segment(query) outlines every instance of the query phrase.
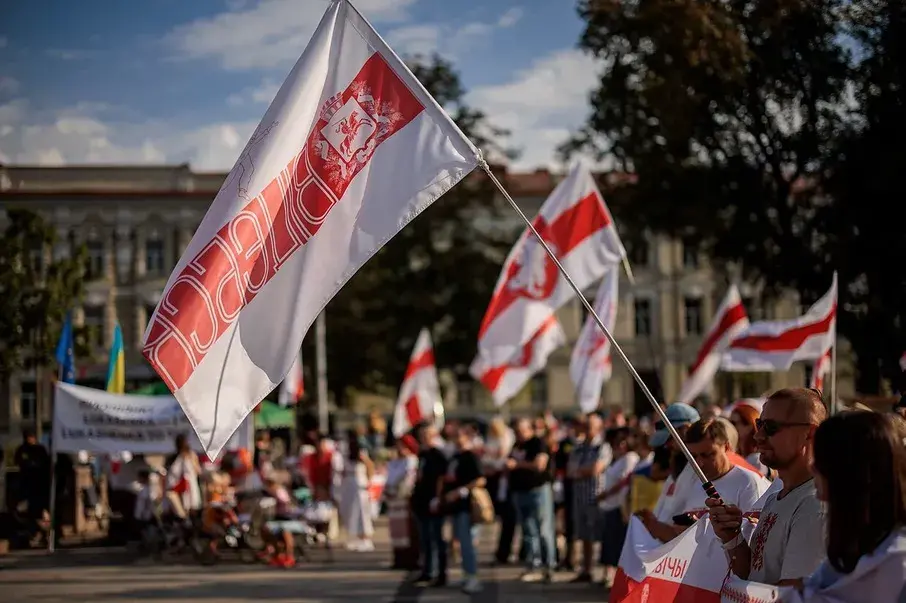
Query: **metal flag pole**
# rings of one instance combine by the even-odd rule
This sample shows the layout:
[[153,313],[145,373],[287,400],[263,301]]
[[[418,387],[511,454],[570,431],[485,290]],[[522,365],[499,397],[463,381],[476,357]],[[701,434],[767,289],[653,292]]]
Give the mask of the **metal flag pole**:
[[322,311],[317,318],[315,325],[316,347],[317,398],[319,425],[319,432],[323,434],[328,434],[329,428],[328,392],[327,379],[326,340],[326,326],[325,311]]
[[831,366],[830,368],[831,376],[830,391],[831,395],[830,410],[831,415],[836,414],[838,407],[836,382],[837,370],[837,306],[839,299],[839,283],[836,271],[834,273],[834,281],[837,285],[835,305],[835,313],[832,330]]
[[519,207],[494,174],[481,154],[478,155],[479,164],[500,192],[509,203],[538,241],[569,285],[571,287],[603,333],[610,342],[613,350],[624,364],[661,420],[700,481],[707,495],[711,498],[720,499],[718,492],[711,481],[707,478],[676,430],[668,419],[665,412],[660,406],[647,386],[611,333],[597,314],[592,305],[587,299],[560,262],[556,255],[537,231],[532,222]]

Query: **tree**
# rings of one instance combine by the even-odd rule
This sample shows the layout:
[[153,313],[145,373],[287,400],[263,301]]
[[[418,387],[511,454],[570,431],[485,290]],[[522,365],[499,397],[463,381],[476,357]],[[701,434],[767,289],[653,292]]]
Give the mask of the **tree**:
[[[844,222],[874,239],[870,249],[876,250],[893,224],[879,206],[882,197],[867,198],[864,185],[871,172],[866,148],[854,153],[866,162],[860,167],[850,162],[849,177],[839,177],[859,199],[845,213],[832,193],[833,168],[842,152],[839,141],[850,136],[861,117],[848,95],[855,73],[869,68],[869,59],[856,63],[858,45],[877,46],[866,37],[853,43],[847,17],[856,5],[894,6],[890,1],[852,3],[847,0],[581,0],[578,10],[587,24],[579,45],[603,59],[602,82],[591,98],[592,112],[582,133],[562,149],[566,153],[589,148],[634,175],[633,183],[614,194],[614,198],[635,211],[619,217],[631,226],[649,228],[696,242],[718,260],[742,265],[747,279],[761,279],[770,291],[789,286],[801,292],[805,303],[826,291],[833,270],[840,270],[841,292],[840,332],[854,343],[863,392],[877,391],[877,368],[882,350],[871,341],[891,314],[878,314],[877,323],[865,323],[860,314],[894,302],[893,283],[878,283],[889,266],[859,247],[864,239],[844,234]],[[867,270],[879,272],[871,284],[860,276]],[[875,146],[874,157],[892,147]],[[861,287],[876,287],[871,293],[859,293]],[[877,34],[879,21],[870,28]]]
[[35,213],[20,208],[5,211],[6,227],[0,240],[0,334],[0,381],[5,381],[8,376],[29,366],[51,366],[65,314],[81,298],[85,251],[81,248],[69,258],[54,258],[52,251],[57,241],[55,229]]
[[[437,365],[464,374],[476,351],[477,332],[503,260],[519,229],[499,228],[500,207],[495,205],[495,190],[487,179],[473,173],[418,216],[371,259],[332,300],[327,309],[327,348],[329,388],[341,400],[352,388],[395,394],[404,374],[412,347],[422,326],[432,329]],[[451,64],[436,56],[429,59],[415,58],[410,66],[416,76],[469,138],[482,149],[498,153],[508,153],[488,138],[503,138],[507,133],[493,127],[482,113],[464,104],[465,91]],[[314,333],[312,329],[302,354],[314,359]]]

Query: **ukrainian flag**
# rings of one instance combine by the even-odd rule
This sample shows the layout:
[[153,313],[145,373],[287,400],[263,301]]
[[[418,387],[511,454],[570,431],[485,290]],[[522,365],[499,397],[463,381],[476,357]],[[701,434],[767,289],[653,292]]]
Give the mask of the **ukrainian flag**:
[[106,386],[107,391],[113,393],[125,393],[125,367],[124,348],[121,326],[117,323],[114,330],[114,335],[109,358]]

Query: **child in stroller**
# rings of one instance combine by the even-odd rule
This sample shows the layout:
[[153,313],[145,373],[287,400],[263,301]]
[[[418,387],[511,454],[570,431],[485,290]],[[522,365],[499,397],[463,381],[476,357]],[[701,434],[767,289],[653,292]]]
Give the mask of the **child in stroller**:
[[238,545],[239,527],[239,519],[235,511],[235,494],[230,485],[230,477],[228,473],[222,472],[211,472],[208,477],[206,493],[207,502],[202,513],[202,532],[208,541],[209,553],[216,557],[218,553],[218,544],[224,540],[228,546],[234,547]]

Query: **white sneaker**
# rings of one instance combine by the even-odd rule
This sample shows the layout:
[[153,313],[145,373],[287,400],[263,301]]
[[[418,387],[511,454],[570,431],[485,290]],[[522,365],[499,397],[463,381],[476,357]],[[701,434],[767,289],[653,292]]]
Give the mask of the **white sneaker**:
[[373,542],[369,540],[365,540],[367,541],[362,541],[357,549],[358,552],[371,552],[375,550]]
[[474,576],[470,576],[465,579],[461,588],[462,592],[466,594],[473,594],[477,593],[481,591],[481,585],[478,579]]
[[541,572],[537,570],[528,570],[520,575],[520,581],[530,583],[539,582],[542,580],[543,576]]

